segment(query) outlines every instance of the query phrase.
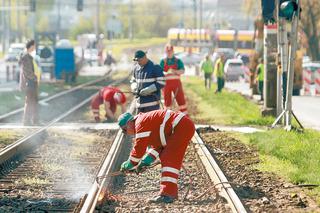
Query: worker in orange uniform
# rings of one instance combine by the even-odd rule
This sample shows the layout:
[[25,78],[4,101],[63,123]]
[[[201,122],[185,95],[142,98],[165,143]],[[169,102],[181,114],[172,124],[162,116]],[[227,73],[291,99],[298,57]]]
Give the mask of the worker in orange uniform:
[[165,108],[170,109],[172,105],[172,100],[173,102],[172,96],[173,94],[179,107],[179,111],[183,112],[183,113],[187,114],[187,107],[181,82],[180,77],[184,72],[185,70],[183,62],[179,59],[174,56],[174,50],[172,45],[168,44],[167,46],[166,44],[165,50],[167,57],[161,60],[159,65],[163,68],[165,76],[166,84],[164,88],[163,87],[163,92]]
[[127,172],[135,169],[138,173],[149,166],[159,157],[162,169],[161,171],[160,194],[148,201],[152,203],[172,203],[178,196],[178,180],[179,172],[182,166],[182,162],[188,145],[195,132],[195,127],[193,122],[184,113],[161,109],[139,114],[134,117],[128,112],[119,116],[118,123],[124,133],[135,136],[133,149],[131,151],[129,159],[121,164],[121,171]]
[[105,116],[107,120],[111,121],[111,122],[116,120],[115,115],[117,104],[122,106],[121,107],[122,113],[126,112],[125,111],[126,97],[123,92],[121,92],[118,88],[110,86],[107,86],[102,88],[96,96],[94,96],[91,102],[91,108],[96,122],[100,122],[100,115],[99,108],[101,104],[104,104],[105,108]]

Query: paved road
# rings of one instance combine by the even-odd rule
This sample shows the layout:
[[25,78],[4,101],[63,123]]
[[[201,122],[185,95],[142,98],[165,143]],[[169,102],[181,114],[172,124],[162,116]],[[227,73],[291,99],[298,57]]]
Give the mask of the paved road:
[[[293,110],[295,114],[298,118],[301,123],[306,127],[315,129],[320,130],[320,96],[293,96]],[[248,83],[240,82],[227,82],[226,85],[227,88],[234,90],[246,95],[251,95],[251,91]],[[259,97],[258,95],[255,99]]]

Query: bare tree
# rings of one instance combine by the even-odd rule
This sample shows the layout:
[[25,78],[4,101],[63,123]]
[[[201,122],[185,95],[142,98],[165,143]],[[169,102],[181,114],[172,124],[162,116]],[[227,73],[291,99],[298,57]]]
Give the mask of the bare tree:
[[320,36],[319,32],[318,31],[318,27],[320,27],[320,4],[319,0],[308,0],[306,1],[302,1],[302,6],[301,27],[307,38],[308,47],[307,51],[313,60],[320,60],[319,42]]

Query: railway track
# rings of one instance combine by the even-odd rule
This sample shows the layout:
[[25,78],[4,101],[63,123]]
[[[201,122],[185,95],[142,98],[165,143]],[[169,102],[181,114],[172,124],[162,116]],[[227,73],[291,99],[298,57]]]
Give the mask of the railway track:
[[[76,110],[75,108],[53,121],[46,126],[36,131],[35,135],[27,139],[31,145],[26,145],[27,148],[38,146],[32,141],[39,141],[32,138],[36,136],[45,142],[35,151],[31,148],[27,151],[19,146],[11,148],[11,154],[0,155],[2,169],[0,184],[0,193],[7,199],[1,199],[0,204],[7,207],[8,213],[18,206],[28,211],[85,212],[95,212],[99,209],[103,212],[134,209],[139,210],[149,211],[145,204],[146,198],[153,196],[158,191],[159,179],[159,165],[139,176],[131,175],[124,176],[116,172],[129,153],[130,139],[123,136],[119,130],[116,134],[113,130],[91,130],[87,127],[85,133],[77,132],[83,141],[90,133],[104,134],[108,139],[116,137],[113,143],[109,140],[106,147],[106,141],[103,146],[93,145],[87,145],[81,148],[88,150],[96,148],[96,150],[87,152],[100,153],[100,157],[90,157],[90,154],[74,158],[69,158],[77,148],[71,149],[72,140],[66,137],[67,132],[62,135],[48,129],[57,122]],[[180,200],[175,204],[168,206],[168,211],[185,212],[194,209],[203,210],[208,209],[224,212],[228,211],[239,212],[245,212],[240,203],[230,191],[232,192],[225,179],[217,177],[213,178],[212,173],[221,174],[221,171],[215,172],[210,171],[210,168],[215,170],[210,163],[210,153],[203,151],[205,146],[201,144],[201,139],[196,135],[189,148],[184,167],[181,173],[180,190]],[[68,172],[59,172],[58,165],[62,165],[66,168],[75,168],[71,173],[78,175],[61,177]],[[135,191],[139,183],[145,183],[141,190]],[[21,152],[30,154],[20,161]],[[38,166],[41,162],[49,162],[47,166]],[[214,188],[207,192],[209,184]],[[156,209],[160,209],[164,206],[152,206]],[[203,193],[211,195],[205,199]],[[44,139],[42,134],[38,135],[41,132],[46,132]],[[87,173],[81,168],[86,165]],[[85,101],[79,105],[84,105]],[[77,109],[82,108],[78,105]]]
[[115,140],[92,186],[80,211],[81,213],[94,212],[190,212],[207,212],[208,210],[212,212],[246,212],[246,210],[219,167],[197,133],[196,132],[189,147],[185,158],[184,165],[181,171],[179,185],[180,196],[179,200],[172,204],[168,205],[151,205],[147,203],[148,198],[153,196],[159,191],[160,179],[160,166],[158,165],[137,176],[136,174],[123,174],[117,171],[123,161],[127,159],[130,150],[131,142],[131,137],[125,137],[120,130]]
[[[64,119],[83,107],[87,105],[95,94],[87,97],[75,106],[65,112],[49,122],[45,126],[36,129],[31,133],[6,147],[0,152],[0,212],[43,211],[72,212],[79,204],[79,199],[81,200],[91,183],[95,179],[94,175],[109,148],[116,130],[93,130],[83,127],[79,130],[72,130],[77,137],[69,139],[67,138],[68,131],[62,131],[61,128],[57,131],[52,130],[56,123]],[[93,141],[90,143],[82,143],[90,133],[93,137],[103,137],[98,141]],[[116,83],[122,82],[122,80]]]
[[[63,91],[44,99],[39,100],[39,113],[40,121],[45,124],[52,120],[67,109],[77,104],[79,100],[83,100],[95,93],[96,93],[99,87],[107,85],[113,81],[109,77],[112,72],[111,69],[104,77],[79,85],[68,90]],[[21,121],[22,115],[24,108],[20,108],[7,113],[0,116],[0,123],[20,123]]]
[[[209,150],[196,132],[188,148],[179,180],[179,199],[171,205],[159,205],[147,203],[147,199],[154,196],[159,190],[160,168],[159,164],[138,176],[134,174],[123,174],[118,172],[121,163],[127,159],[131,144],[131,139],[126,137],[112,124],[102,124],[98,129],[96,124],[79,124],[75,123],[62,134],[58,134],[66,123],[57,125],[58,121],[67,119],[61,117],[49,122],[46,126],[38,129],[34,132],[36,136],[29,136],[18,142],[25,145],[21,146],[10,145],[7,154],[0,154],[0,212],[26,211],[53,212],[185,212],[247,212],[251,201],[246,201],[245,207],[233,188],[234,184],[230,183],[219,167],[213,156],[217,150]],[[82,144],[78,140],[85,142],[87,136],[98,137],[102,136],[97,143]],[[90,101],[91,96],[82,102],[83,106]],[[39,141],[43,141],[41,146],[35,151]],[[72,136],[67,136],[71,133],[77,135],[76,139]],[[94,158],[89,153],[96,153]],[[61,170],[60,165],[67,169]],[[71,115],[66,112],[64,116]],[[41,165],[45,161],[46,166]],[[76,157],[74,153],[79,153]]]

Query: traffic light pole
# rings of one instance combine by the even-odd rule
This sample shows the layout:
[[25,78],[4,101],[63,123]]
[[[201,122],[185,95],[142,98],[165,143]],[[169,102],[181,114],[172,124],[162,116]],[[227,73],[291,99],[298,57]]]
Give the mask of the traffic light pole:
[[301,128],[303,129],[303,127],[293,112],[292,107],[292,92],[293,88],[294,72],[294,63],[296,55],[297,43],[298,26],[300,13],[300,2],[297,0],[298,7],[294,14],[293,19],[291,32],[290,45],[289,57],[288,72],[288,79],[286,96],[285,107],[284,109],[274,122],[272,125],[273,128],[278,123],[283,116],[284,116],[285,120],[285,129],[289,132],[292,128],[292,123],[291,125],[292,120],[291,115],[295,118]]
[[283,61],[281,57],[281,51],[283,47],[283,42],[282,38],[283,34],[283,25],[284,23],[279,18],[279,9],[280,11],[279,4],[279,0],[276,0],[275,3],[276,4],[277,24],[278,28],[277,29],[277,53],[277,96],[276,111],[276,115],[278,116],[281,114],[282,110],[282,92],[281,88],[282,82],[282,72],[284,67],[282,66],[281,62]]
[[264,104],[262,112],[262,115],[269,115],[276,116],[276,100],[277,96],[276,92],[277,72],[276,56],[277,56],[277,24],[268,24],[270,25],[265,25],[264,32],[264,65],[265,69],[264,76],[264,86],[263,90]]
[[[277,116],[279,116],[284,109],[285,107],[286,94],[286,90],[287,82],[284,82],[282,76],[283,78],[283,75],[287,76],[288,72],[288,51],[289,53],[288,44],[288,39],[287,35],[286,22],[283,18],[279,18],[279,40],[280,54],[281,72],[278,73],[278,77],[281,82],[280,87],[278,93]],[[284,116],[284,123],[286,123],[286,120]],[[285,87],[282,86],[284,85]]]

